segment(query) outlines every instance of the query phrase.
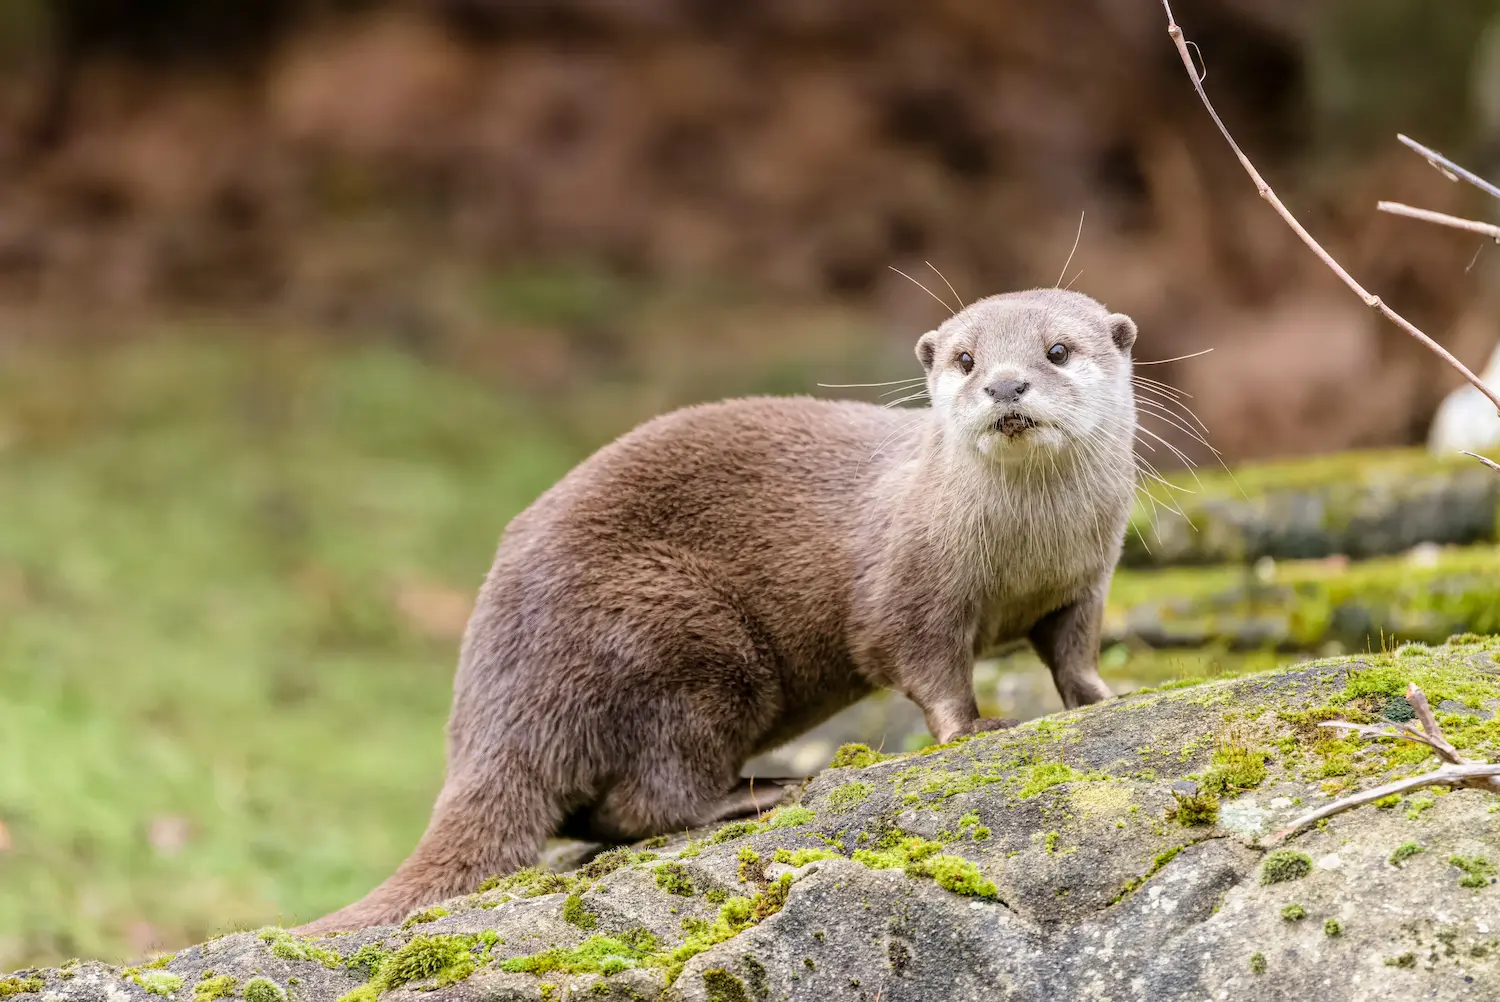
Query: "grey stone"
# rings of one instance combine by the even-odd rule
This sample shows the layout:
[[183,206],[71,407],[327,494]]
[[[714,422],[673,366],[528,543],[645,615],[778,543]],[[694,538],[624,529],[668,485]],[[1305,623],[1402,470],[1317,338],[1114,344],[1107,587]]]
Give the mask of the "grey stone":
[[[204,972],[273,979],[293,1002],[330,1002],[365,985],[370,973],[345,961],[367,943],[393,950],[435,936],[488,936],[466,954],[483,962],[452,984],[428,977],[390,989],[380,999],[482,1002],[599,999],[676,1002],[1061,1000],[1367,1000],[1500,998],[1500,885],[1462,886],[1454,857],[1500,863],[1500,799],[1475,789],[1421,797],[1432,804],[1423,810],[1360,808],[1289,840],[1311,863],[1301,878],[1265,884],[1262,869],[1272,834],[1329,797],[1326,782],[1372,787],[1416,766],[1386,763],[1379,743],[1365,742],[1348,776],[1327,768],[1312,726],[1330,707],[1372,713],[1392,692],[1350,696],[1351,668],[1368,688],[1371,668],[1419,671],[1439,706],[1454,691],[1484,703],[1500,696],[1500,680],[1479,668],[1500,641],[1319,663],[1132,696],[864,767],[827,770],[789,796],[800,804],[750,829],[682,834],[593,882],[571,880],[588,929],[564,920],[565,892],[526,897],[506,885],[446,902],[449,913],[407,928],[384,927],[303,944],[274,931],[235,934],[181,951],[152,974],[183,979],[170,998],[186,1002]],[[1217,824],[1186,827],[1166,817],[1175,789],[1207,771],[1217,743],[1230,733],[1270,753],[1265,780],[1246,793],[1223,796]],[[643,929],[661,942],[611,974],[504,970],[505,960],[640,934]],[[146,989],[118,968],[86,963],[67,971],[43,971],[42,999],[84,1002],[150,998]],[[765,914],[697,952],[671,956],[692,934],[742,907],[733,900],[758,896]],[[669,893],[657,879],[663,865],[679,865],[693,886],[690,895]],[[902,845],[927,863],[882,869]],[[1500,755],[1500,742],[1488,737],[1465,752],[1474,757]],[[831,858],[774,861],[778,850],[833,854]],[[1388,860],[1407,841],[1422,847],[1398,867]],[[772,880],[791,881],[778,911]]]

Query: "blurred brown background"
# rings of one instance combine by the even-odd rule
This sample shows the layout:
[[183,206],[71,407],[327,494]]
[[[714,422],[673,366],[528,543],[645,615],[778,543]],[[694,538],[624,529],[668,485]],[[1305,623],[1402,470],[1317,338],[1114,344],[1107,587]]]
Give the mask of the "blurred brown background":
[[[478,342],[511,377],[577,363],[652,365],[605,302],[555,359],[541,346],[515,350],[518,323],[452,293],[485,270],[550,262],[599,272],[598,282],[722,283],[781,304],[809,300],[873,311],[892,339],[907,341],[942,312],[890,266],[941,286],[921,262],[932,261],[965,297],[1055,281],[1085,211],[1077,287],[1138,316],[1147,359],[1214,347],[1214,354],[1157,372],[1197,395],[1199,411],[1231,458],[1418,441],[1453,376],[1340,288],[1260,201],[1194,98],[1152,1],[1087,0],[1051,3],[866,0],[406,0],[4,0],[0,24],[0,296],[10,333],[122,329],[124,319],[176,311],[276,317],[322,335],[395,336],[420,347]],[[1176,15],[1207,57],[1209,89],[1242,144],[1295,210],[1356,275],[1477,368],[1496,336],[1481,241],[1375,213],[1379,197],[1479,215],[1490,208],[1395,143],[1402,130],[1484,171],[1498,156],[1497,5],[1477,0],[1181,0]]]

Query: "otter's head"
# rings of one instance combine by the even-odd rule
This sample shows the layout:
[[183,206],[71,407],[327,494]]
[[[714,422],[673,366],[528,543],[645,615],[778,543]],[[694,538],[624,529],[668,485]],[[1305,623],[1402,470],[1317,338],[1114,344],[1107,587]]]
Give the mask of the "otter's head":
[[1001,460],[1044,452],[1060,452],[1096,439],[1133,436],[1135,423],[1130,354],[1138,331],[1133,321],[1084,295],[1054,288],[992,296],[971,305],[920,339],[915,350],[926,372],[930,399],[946,434],[988,456]]

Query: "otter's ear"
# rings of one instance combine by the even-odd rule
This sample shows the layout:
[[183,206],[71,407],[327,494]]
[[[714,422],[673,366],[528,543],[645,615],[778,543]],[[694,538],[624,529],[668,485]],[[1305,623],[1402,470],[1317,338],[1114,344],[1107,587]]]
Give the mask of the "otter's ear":
[[925,371],[930,371],[935,357],[937,343],[937,330],[926,332],[918,341],[916,347],[916,354]]
[[1133,320],[1124,314],[1115,313],[1109,315],[1106,321],[1113,342],[1120,351],[1127,352],[1131,349],[1137,337],[1137,327]]

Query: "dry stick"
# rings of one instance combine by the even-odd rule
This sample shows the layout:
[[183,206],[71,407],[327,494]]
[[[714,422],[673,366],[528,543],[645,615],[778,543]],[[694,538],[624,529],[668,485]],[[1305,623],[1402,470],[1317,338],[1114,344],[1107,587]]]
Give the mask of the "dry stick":
[[1168,20],[1168,32],[1188,73],[1196,92],[1218,129],[1253,182],[1260,196],[1267,201],[1301,240],[1368,306],[1376,310],[1427,347],[1450,365],[1489,400],[1500,415],[1500,397],[1467,367],[1449,352],[1373,294],[1364,289],[1305,229],[1289,211],[1238,145],[1208,98],[1182,32],[1172,13],[1169,0],[1162,0]]
[[1272,837],[1272,842],[1279,842],[1327,817],[1394,795],[1431,786],[1467,786],[1500,793],[1500,764],[1469,761],[1463,758],[1456,749],[1443,735],[1424,693],[1413,683],[1408,683],[1406,698],[1421,725],[1420,731],[1408,724],[1402,726],[1357,724],[1345,721],[1329,721],[1319,726],[1355,732],[1372,737],[1386,737],[1408,740],[1429,746],[1446,763],[1435,770],[1409,777],[1343,798],[1302,816]]
[[1500,464],[1488,458],[1467,450],[1460,450],[1461,454],[1475,459],[1499,473],[1500,473]]
[[1500,199],[1500,188],[1470,171],[1439,153],[1398,132],[1397,140],[1424,157],[1433,166],[1443,173],[1451,180],[1464,180],[1495,198]]
[[1390,201],[1379,201],[1376,206],[1379,211],[1485,235],[1500,243],[1500,226]]
[[1471,785],[1486,776],[1492,784],[1500,775],[1500,764],[1475,763],[1461,766],[1446,765],[1427,773],[1397,781],[1341,799],[1303,816],[1272,837],[1272,842],[1280,842],[1323,819],[1350,809],[1368,804],[1385,797],[1432,786],[1445,785]]

